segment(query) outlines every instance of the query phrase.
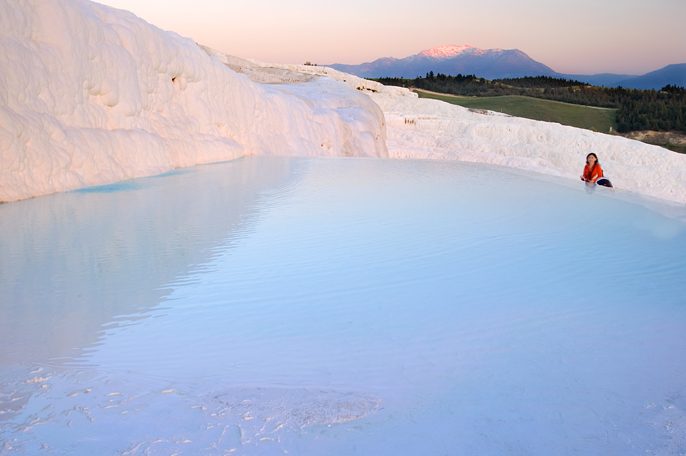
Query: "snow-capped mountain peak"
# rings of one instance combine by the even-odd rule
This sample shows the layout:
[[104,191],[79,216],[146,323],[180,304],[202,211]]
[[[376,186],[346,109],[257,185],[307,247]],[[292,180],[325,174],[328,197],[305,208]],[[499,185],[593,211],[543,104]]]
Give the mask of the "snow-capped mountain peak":
[[456,45],[447,45],[445,46],[434,47],[423,51],[419,53],[419,56],[427,57],[431,57],[435,58],[442,59],[453,57],[462,53],[467,50],[471,50],[474,49],[478,51],[480,50],[473,46],[467,45],[458,46]]
[[452,75],[463,74],[472,74],[488,79],[506,78],[543,75],[552,76],[558,74],[550,68],[532,59],[524,53],[516,49],[504,50],[499,48],[489,49],[482,49],[469,45],[447,45],[428,49],[402,59],[388,58],[379,59],[359,65],[353,65],[335,64],[327,65],[337,70],[367,78],[394,77],[416,77],[432,72]]

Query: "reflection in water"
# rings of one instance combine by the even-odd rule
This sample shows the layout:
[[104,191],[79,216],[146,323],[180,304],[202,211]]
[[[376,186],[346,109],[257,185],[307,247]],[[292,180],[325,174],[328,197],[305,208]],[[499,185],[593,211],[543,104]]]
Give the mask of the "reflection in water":
[[99,454],[315,454],[647,454],[678,454],[686,443],[686,282],[686,222],[651,209],[652,203],[600,187],[589,195],[581,185],[560,185],[528,173],[481,165],[442,162],[251,157],[236,161],[0,207],[0,292],[2,297],[0,379],[0,439],[6,451]]
[[48,196],[0,206],[0,347],[0,364],[33,363],[78,357],[81,350],[95,344],[104,325],[143,318],[132,316],[157,305],[169,292],[168,285],[210,259],[218,247],[226,246],[249,227],[262,193],[272,188],[288,185],[294,178],[288,161],[276,159],[261,163],[251,157],[231,162],[181,170],[154,177]]

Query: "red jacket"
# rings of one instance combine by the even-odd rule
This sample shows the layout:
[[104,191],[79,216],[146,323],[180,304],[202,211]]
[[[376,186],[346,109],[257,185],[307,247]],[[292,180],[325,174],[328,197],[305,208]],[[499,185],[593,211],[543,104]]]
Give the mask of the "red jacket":
[[[583,175],[584,179],[588,182],[594,182],[598,179],[603,177],[603,171],[600,165],[596,163],[592,170],[587,163],[584,168]],[[593,175],[597,175],[596,179],[592,179]]]

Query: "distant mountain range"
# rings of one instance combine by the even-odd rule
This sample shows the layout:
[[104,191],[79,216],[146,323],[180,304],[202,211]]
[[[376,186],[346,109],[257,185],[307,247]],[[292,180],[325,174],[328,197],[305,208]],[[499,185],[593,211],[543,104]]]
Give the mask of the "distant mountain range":
[[487,79],[514,78],[529,76],[546,76],[576,80],[599,86],[644,89],[659,89],[667,85],[686,86],[686,63],[669,65],[659,70],[640,76],[607,73],[592,75],[577,75],[557,73],[547,66],[530,58],[526,53],[516,49],[511,50],[493,49],[485,50],[466,45],[461,46],[449,45],[425,50],[415,55],[400,59],[389,57],[358,65],[332,64],[327,66],[348,73],[367,78],[392,77],[414,78],[418,76],[424,76],[429,72],[455,75],[459,74],[468,75],[473,74]]
[[401,59],[389,57],[358,65],[345,65],[341,64],[325,65],[335,69],[362,77],[374,78],[383,77],[402,77],[413,78],[417,76],[424,76],[429,72],[454,75],[461,74],[465,75],[472,74],[489,79],[506,78],[513,78],[534,75],[540,75],[553,76],[557,74],[554,70],[532,59],[522,51],[496,49],[484,50],[469,46],[448,45],[429,49],[412,56]]

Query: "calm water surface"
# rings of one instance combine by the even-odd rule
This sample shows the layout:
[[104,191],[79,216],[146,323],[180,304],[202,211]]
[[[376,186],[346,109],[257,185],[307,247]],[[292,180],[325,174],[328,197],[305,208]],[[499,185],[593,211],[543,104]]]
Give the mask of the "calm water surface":
[[0,206],[0,454],[169,455],[251,454],[256,455],[489,454],[682,455],[686,448],[686,209],[603,188],[590,192],[580,184],[497,167],[432,161],[247,157],[233,162],[204,166]]

